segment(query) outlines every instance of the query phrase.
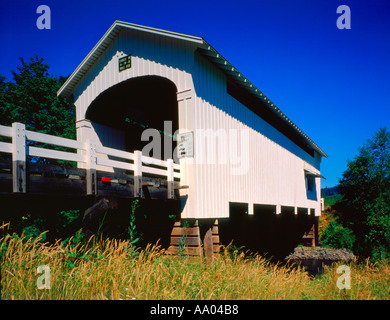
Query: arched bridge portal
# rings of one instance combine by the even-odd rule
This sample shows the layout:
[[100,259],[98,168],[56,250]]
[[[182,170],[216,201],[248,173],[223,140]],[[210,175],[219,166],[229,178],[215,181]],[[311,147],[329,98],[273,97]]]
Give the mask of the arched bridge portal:
[[[105,146],[119,148],[131,152],[138,150],[142,150],[149,141],[142,141],[141,136],[145,129],[152,128],[158,130],[161,137],[161,159],[165,160],[172,157],[172,153],[175,146],[172,142],[172,135],[178,128],[178,115],[177,88],[173,82],[165,78],[157,76],[143,76],[126,80],[104,91],[91,103],[86,113],[86,118],[92,121],[95,130],[99,138]],[[172,151],[164,152],[167,148]],[[149,157],[153,154],[147,154]]]

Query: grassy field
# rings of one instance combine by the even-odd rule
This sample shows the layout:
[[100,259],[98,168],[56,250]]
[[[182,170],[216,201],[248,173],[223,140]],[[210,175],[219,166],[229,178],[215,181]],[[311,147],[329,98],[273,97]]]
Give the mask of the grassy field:
[[[370,264],[349,264],[351,272],[351,289],[339,290],[336,284],[340,274],[336,273],[337,265],[325,269],[324,273],[311,279],[303,269],[275,265],[258,256],[247,257],[227,250],[215,258],[212,265],[207,265],[202,259],[165,255],[163,250],[154,244],[141,251],[134,251],[127,241],[107,240],[101,241],[89,247],[72,240],[67,242],[50,245],[31,239],[21,238],[15,235],[7,235],[0,240],[1,270],[1,299],[7,300],[14,299],[130,299],[249,299],[253,300],[278,299],[390,299],[390,263]],[[47,265],[50,269],[50,283],[40,280],[48,272],[36,273],[39,265]],[[47,285],[50,284],[50,289],[37,289],[37,281]]]

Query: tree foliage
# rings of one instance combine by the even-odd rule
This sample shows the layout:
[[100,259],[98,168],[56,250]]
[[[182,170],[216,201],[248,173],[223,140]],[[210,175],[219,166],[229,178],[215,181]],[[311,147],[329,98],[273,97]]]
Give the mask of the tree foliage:
[[359,149],[359,153],[353,160],[348,162],[347,167],[341,178],[338,186],[340,193],[343,197],[336,207],[339,217],[340,223],[345,227],[351,230],[356,238],[354,245],[354,252],[363,257],[370,257],[376,260],[383,258],[390,258],[390,132],[385,128],[381,128]]
[[338,249],[341,248],[345,248],[353,251],[353,246],[356,240],[356,239],[353,233],[350,229],[343,226],[336,220],[331,220],[324,231],[320,235],[320,240],[323,245]]
[[[15,70],[10,70],[13,77],[12,81],[7,81],[5,77],[0,74],[0,125],[10,126],[14,122],[19,122],[25,124],[27,130],[35,131],[52,135],[75,139],[76,135],[75,120],[75,109],[73,103],[66,98],[57,96],[57,92],[65,81],[67,79],[61,76],[57,77],[49,74],[49,66],[43,59],[36,55],[27,61],[19,57],[20,63]],[[16,210],[13,209],[15,221],[11,224],[14,231],[18,232],[22,230],[28,236],[35,236],[47,229],[49,219],[40,212],[30,209],[26,212],[20,212],[20,214],[16,214]],[[62,229],[72,221],[77,214],[77,211],[62,211],[58,213],[53,213],[57,219],[53,229]],[[65,161],[58,161],[33,157],[35,162],[55,163],[69,165],[75,164]],[[3,214],[11,208],[3,207],[0,216],[0,220],[4,218]],[[11,159],[11,154],[0,154],[0,158]],[[57,145],[56,149],[69,151],[68,148],[58,147]],[[0,137],[0,141],[5,140],[8,142],[6,137]],[[37,145],[36,143],[29,141],[29,145]]]
[[75,121],[74,104],[65,98],[57,96],[57,92],[66,79],[63,77],[56,77],[49,74],[49,65],[36,55],[27,62],[22,58],[20,58],[20,64],[15,70],[11,70],[13,77],[13,81],[6,81],[5,77],[0,74],[0,119],[2,125],[10,125],[14,122],[20,122],[25,124],[27,130],[35,131],[68,138],[75,139],[76,134],[75,129]]

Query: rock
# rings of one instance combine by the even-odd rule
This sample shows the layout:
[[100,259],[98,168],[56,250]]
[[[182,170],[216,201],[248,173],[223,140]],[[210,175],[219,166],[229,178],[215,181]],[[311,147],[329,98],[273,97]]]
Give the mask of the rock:
[[298,247],[294,249],[294,252],[289,254],[284,260],[305,260],[314,259],[332,261],[336,262],[337,261],[342,261],[349,262],[355,260],[355,255],[351,252],[345,248],[341,249],[337,249],[317,247]]
[[304,267],[308,271],[311,276],[315,276],[317,274],[322,272],[324,265],[330,265],[335,262],[339,261],[346,262],[346,263],[355,260],[356,258],[354,254],[345,248],[341,249],[337,249],[317,247],[296,247],[294,251],[285,258],[285,260]]

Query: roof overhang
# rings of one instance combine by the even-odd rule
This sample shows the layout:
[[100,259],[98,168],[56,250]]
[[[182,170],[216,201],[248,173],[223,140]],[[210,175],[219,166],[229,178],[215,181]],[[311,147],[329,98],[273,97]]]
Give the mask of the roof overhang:
[[313,171],[308,169],[304,169],[305,174],[308,176],[310,176],[322,178],[326,180],[326,178],[319,173]]
[[201,37],[194,36],[145,26],[130,23],[116,20],[99,41],[70,76],[57,93],[59,95],[70,96],[78,83],[81,79],[100,56],[108,47],[120,32],[124,28],[146,32],[191,42],[195,43],[198,47],[198,51],[205,56],[225,74],[229,78],[234,80],[240,86],[266,104],[274,114],[284,121],[289,126],[300,136],[305,140],[310,147],[323,157],[328,157],[324,151],[316,144],[290,119],[260,90],[254,85],[240,72]]

